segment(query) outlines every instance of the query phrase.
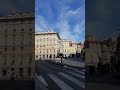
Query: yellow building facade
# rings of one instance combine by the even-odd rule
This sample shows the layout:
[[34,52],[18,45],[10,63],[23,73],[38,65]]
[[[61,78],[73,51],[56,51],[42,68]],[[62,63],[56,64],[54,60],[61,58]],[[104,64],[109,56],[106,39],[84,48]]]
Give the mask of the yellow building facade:
[[34,15],[33,13],[15,13],[17,14],[12,14],[4,17],[0,17],[0,79],[11,79],[12,75],[13,75],[15,79],[34,79],[35,63],[35,41],[35,29],[34,25],[35,20]]

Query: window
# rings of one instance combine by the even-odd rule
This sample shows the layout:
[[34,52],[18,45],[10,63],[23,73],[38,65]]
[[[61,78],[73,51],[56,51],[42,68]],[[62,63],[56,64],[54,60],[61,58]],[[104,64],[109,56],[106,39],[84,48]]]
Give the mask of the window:
[[25,39],[24,38],[24,34],[21,34],[21,40]]
[[7,31],[9,30],[5,30],[5,33],[9,32]]
[[24,20],[21,20],[21,24],[25,23],[24,22]]
[[32,34],[29,34],[29,39],[32,39]]
[[15,51],[15,47],[12,47],[12,50]]
[[7,50],[6,46],[4,49],[5,53]]
[[32,55],[30,55],[28,59],[28,62],[29,64],[32,63]]
[[38,55],[36,55],[36,58],[38,58]]
[[3,64],[5,65],[7,62],[7,56],[3,56]]
[[16,29],[13,29],[13,32],[16,32]]
[[8,35],[5,35],[5,41],[8,37]]
[[20,58],[20,65],[24,64],[23,63],[23,55],[21,55]]
[[16,39],[16,35],[13,35],[13,39]]
[[31,76],[31,67],[28,67],[28,76]]
[[29,28],[30,33],[32,30],[32,28]]
[[21,32],[25,31],[23,30],[25,29],[21,29]]
[[8,35],[5,35],[4,38],[4,45],[7,45]]
[[4,67],[2,70],[2,76],[5,77],[6,75],[6,69]]
[[15,63],[15,54],[14,56],[13,54],[12,59],[11,65],[14,65]]
[[20,47],[20,50],[23,51],[24,49],[24,47]]
[[47,52],[48,54],[48,50],[47,48]]
[[21,40],[20,45],[23,46],[23,42]]
[[43,58],[45,58],[45,55],[43,55]]
[[23,68],[19,68],[19,76],[22,77],[23,77]]
[[11,71],[14,71],[14,68],[11,68]]

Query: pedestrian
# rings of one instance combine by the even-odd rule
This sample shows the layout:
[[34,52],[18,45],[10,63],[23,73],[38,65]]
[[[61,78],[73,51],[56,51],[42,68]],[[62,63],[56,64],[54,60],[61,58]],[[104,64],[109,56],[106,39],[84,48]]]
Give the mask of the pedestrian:
[[41,57],[38,59],[41,60]]
[[49,57],[51,61],[51,54]]
[[15,76],[14,70],[11,75],[11,80],[14,80]]

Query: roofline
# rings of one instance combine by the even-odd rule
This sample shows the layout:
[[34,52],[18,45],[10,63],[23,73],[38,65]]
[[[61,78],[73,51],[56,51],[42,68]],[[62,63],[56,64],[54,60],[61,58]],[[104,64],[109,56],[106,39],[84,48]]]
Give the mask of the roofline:
[[22,20],[27,19],[35,19],[34,13],[15,13],[14,15],[10,15],[2,16],[0,17],[0,21],[6,21],[13,20],[24,19]]
[[39,35],[50,34],[57,34],[58,37],[61,41],[61,39],[58,33],[56,32],[43,32],[41,33],[35,33],[35,35]]

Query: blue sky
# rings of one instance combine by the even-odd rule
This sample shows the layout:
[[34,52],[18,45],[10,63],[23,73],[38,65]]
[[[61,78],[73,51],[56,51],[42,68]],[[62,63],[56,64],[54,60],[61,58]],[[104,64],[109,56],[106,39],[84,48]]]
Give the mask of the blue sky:
[[52,29],[53,31],[58,32],[61,38],[64,39],[68,39],[73,40],[78,42],[83,41],[84,41],[85,35],[85,0],[35,0],[35,29],[36,31],[40,31]]

